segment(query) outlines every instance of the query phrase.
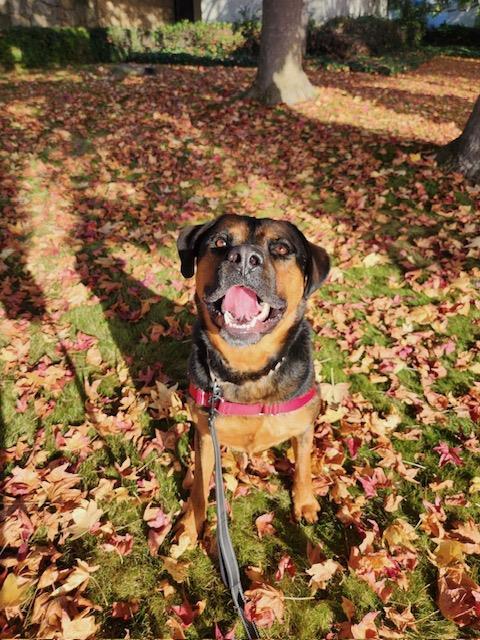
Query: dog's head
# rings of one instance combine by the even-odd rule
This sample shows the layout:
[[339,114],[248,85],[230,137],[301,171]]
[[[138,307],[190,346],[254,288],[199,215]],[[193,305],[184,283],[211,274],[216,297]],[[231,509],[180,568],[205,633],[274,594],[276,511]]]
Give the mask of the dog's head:
[[177,245],[181,261],[181,272],[186,278],[194,276],[196,264],[196,295],[199,314],[205,329],[209,334],[218,336],[232,346],[240,346],[257,343],[267,336],[275,335],[280,340],[303,314],[305,299],[320,286],[329,271],[329,259],[324,249],[308,242],[304,235],[291,223],[266,218],[258,219],[246,216],[225,215],[205,224],[186,227],[180,234]]

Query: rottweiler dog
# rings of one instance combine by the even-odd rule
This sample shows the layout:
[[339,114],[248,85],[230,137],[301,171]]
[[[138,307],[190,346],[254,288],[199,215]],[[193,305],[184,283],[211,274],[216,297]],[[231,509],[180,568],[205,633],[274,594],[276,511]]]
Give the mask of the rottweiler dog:
[[204,524],[214,460],[212,441],[209,433],[207,402],[200,402],[214,381],[220,386],[225,404],[234,408],[231,415],[218,414],[215,424],[220,444],[252,454],[292,439],[296,465],[293,484],[293,511],[297,520],[316,521],[319,505],[313,493],[311,475],[311,455],[314,422],[320,409],[320,398],[315,384],[311,345],[310,327],[304,316],[307,298],[321,285],[329,270],[329,258],[324,249],[309,242],[298,228],[290,222],[228,214],[202,225],[188,226],[181,231],[177,243],[183,276],[190,279],[196,271],[196,304],[199,316],[193,332],[193,346],[189,363],[190,391],[195,399],[190,405],[195,427],[195,463],[193,487],[178,529],[186,532],[194,543]]

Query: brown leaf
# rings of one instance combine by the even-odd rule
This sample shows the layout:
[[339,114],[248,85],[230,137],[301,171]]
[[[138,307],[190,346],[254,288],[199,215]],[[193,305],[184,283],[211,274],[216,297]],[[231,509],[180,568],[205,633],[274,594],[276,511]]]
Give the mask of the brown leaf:
[[455,622],[459,627],[469,626],[473,628],[480,628],[480,586],[473,581],[468,575],[463,567],[455,566],[440,569],[438,581],[438,605],[441,612],[444,617]]

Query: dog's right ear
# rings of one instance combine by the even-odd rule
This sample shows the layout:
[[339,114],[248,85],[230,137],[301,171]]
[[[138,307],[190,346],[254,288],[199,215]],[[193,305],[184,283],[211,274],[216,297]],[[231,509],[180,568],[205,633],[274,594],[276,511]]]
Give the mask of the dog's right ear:
[[181,273],[185,278],[189,278],[193,276],[195,271],[195,261],[198,255],[199,245],[204,233],[210,229],[216,222],[216,219],[207,223],[199,225],[191,225],[186,227],[181,231],[177,241],[177,248],[181,263]]

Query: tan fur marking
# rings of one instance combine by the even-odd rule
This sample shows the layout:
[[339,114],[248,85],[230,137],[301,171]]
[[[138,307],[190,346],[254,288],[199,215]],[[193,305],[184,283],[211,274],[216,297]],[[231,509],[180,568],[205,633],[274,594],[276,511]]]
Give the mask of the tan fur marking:
[[[320,403],[319,397],[315,396],[310,402],[303,407],[293,412],[271,416],[226,416],[218,415],[215,424],[220,443],[240,451],[245,451],[249,454],[262,451],[304,433],[314,422],[318,414]],[[200,433],[208,433],[208,425],[205,412],[197,406],[192,403],[191,408],[192,416]]]
[[205,287],[212,272],[211,256],[204,256],[198,263],[196,286],[199,300],[199,309],[205,324],[206,331],[213,347],[217,349],[231,368],[243,373],[257,371],[263,369],[274,356],[282,349],[289,330],[297,319],[298,308],[303,296],[304,279],[301,271],[296,264],[289,262],[274,265],[277,275],[277,292],[279,296],[287,301],[287,307],[281,320],[271,332],[264,335],[257,343],[240,347],[232,346],[221,337],[220,330],[212,321],[203,301]]

